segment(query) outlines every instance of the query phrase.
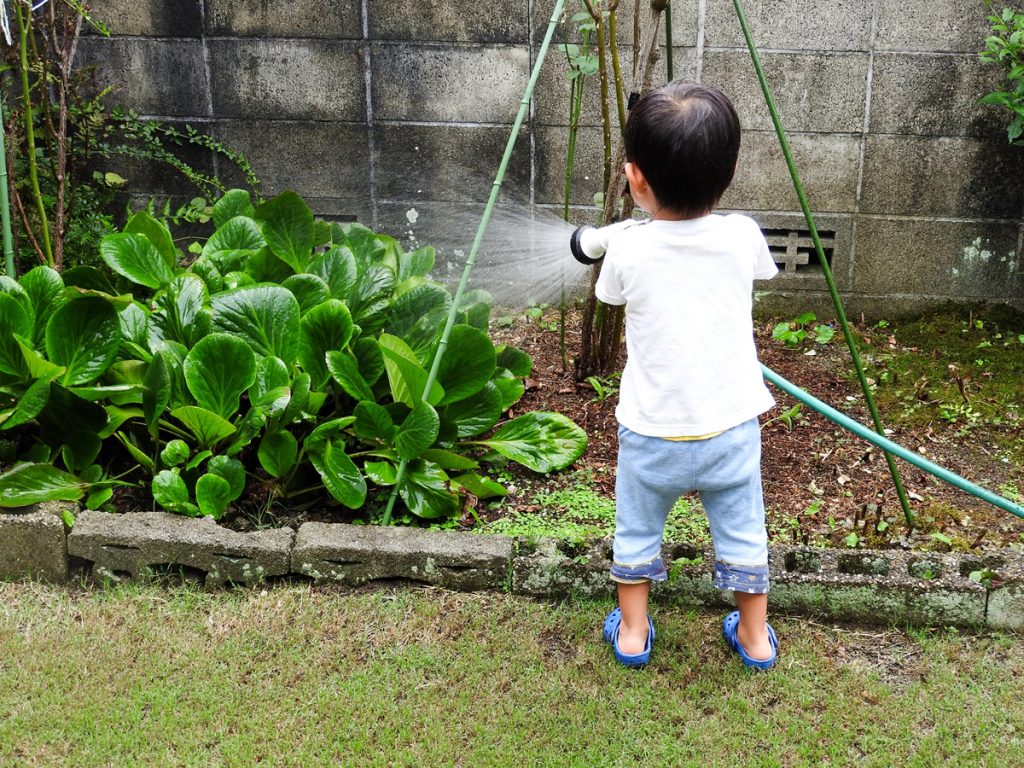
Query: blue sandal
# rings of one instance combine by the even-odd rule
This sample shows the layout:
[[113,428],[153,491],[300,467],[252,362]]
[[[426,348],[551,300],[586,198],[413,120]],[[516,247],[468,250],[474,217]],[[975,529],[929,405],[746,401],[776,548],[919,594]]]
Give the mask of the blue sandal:
[[615,607],[605,619],[603,631],[604,640],[612,646],[616,661],[627,667],[642,667],[649,662],[651,650],[655,637],[655,631],[652,619],[648,614],[648,634],[644,649],[639,654],[631,655],[622,653],[618,646],[618,636],[622,618],[620,607]]
[[733,611],[726,616],[723,621],[723,635],[730,646],[740,657],[744,665],[751,668],[761,670],[768,670],[776,663],[778,654],[778,642],[776,634],[771,626],[766,624],[768,634],[772,650],[772,655],[769,659],[763,660],[754,659],[749,656],[738,640],[737,633],[739,622],[739,611]]

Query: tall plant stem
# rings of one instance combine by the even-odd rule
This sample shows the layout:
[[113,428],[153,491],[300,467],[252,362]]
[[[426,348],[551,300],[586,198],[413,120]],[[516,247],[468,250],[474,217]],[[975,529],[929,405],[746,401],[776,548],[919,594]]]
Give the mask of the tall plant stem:
[[2,93],[0,93],[0,159],[3,159],[0,163],[0,225],[2,225],[5,274],[12,278],[16,278],[16,268],[13,249],[13,239],[10,214],[9,187],[9,182],[7,170],[6,138],[4,129],[5,123],[3,112],[3,104]]
[[606,188],[612,176],[612,140],[608,75],[608,43],[606,37],[607,27],[604,22],[603,8],[600,4],[596,5],[590,0],[583,1],[595,22],[598,51],[599,79],[600,87],[600,102],[602,121],[603,143],[603,183]]
[[[826,282],[839,324],[843,332],[876,432],[884,436],[884,428],[878,411],[861,361],[857,344],[848,323],[830,266],[825,256],[802,182],[794,161],[788,140],[769,86],[740,1],[733,0],[750,55],[784,155]],[[914,527],[914,519],[893,455],[886,450],[884,455],[908,526]]]
[[[556,0],[547,30],[523,96],[500,163],[464,269],[452,302],[452,307],[447,318],[421,397],[425,402],[434,384],[442,361],[447,348],[452,329],[484,236],[495,206],[521,127],[528,112],[533,92],[566,0]],[[394,507],[406,472],[408,460],[402,458],[397,470],[394,488],[389,498],[382,521],[384,525],[390,524]]]
[[624,135],[626,120],[626,105],[623,88],[623,81],[618,46],[617,19],[617,11],[620,0],[614,0],[609,6],[609,16],[608,23],[610,48],[617,109],[619,121],[620,134]]
[[28,40],[31,18],[31,7],[22,8],[22,0],[15,0],[12,4],[15,9],[19,28],[20,48],[21,81],[25,112],[27,156],[26,160],[33,193],[40,222],[41,238],[46,264],[52,267],[54,263],[47,216],[39,184],[35,145],[34,122],[34,111],[31,100],[31,89],[29,81]]

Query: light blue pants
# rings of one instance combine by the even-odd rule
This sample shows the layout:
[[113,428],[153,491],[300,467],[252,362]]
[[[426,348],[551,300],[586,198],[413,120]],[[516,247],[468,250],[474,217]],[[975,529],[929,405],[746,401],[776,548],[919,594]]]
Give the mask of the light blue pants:
[[756,417],[713,438],[697,441],[672,441],[662,438],[639,435],[620,425],[616,491],[616,528],[614,537],[612,579],[623,584],[667,580],[667,574],[660,554],[664,527],[669,511],[682,494],[697,490],[707,515],[715,551],[714,586],[719,589],[751,593],[767,593],[769,587],[766,532],[760,470],[761,445],[759,424]]

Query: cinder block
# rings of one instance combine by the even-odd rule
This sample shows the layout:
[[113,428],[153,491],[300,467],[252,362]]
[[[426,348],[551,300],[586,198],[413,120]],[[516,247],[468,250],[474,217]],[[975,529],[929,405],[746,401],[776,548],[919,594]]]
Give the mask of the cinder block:
[[[384,202],[403,201],[438,201],[479,202],[486,201],[509,138],[510,128],[506,126],[413,125],[399,123],[379,124],[374,127],[374,159],[378,198]],[[528,198],[530,181],[530,144],[527,130],[523,129],[518,137],[502,188],[503,194]]]
[[855,240],[854,288],[857,292],[897,294],[901,296],[919,294],[934,298],[985,299],[1024,298],[1024,280],[1020,275],[1021,264],[1018,249],[1018,227],[1013,224],[983,222],[912,221],[862,217],[858,221]]
[[96,82],[101,88],[112,84],[118,88],[107,100],[133,109],[143,114],[166,116],[211,116],[207,95],[206,67],[201,40],[172,40],[137,38],[110,38],[89,37],[80,40],[76,65],[96,67]]
[[[534,136],[535,146],[535,179],[536,199],[543,203],[558,204],[564,201],[566,163],[568,152],[568,134],[566,128],[542,127],[535,128]],[[572,177],[570,202],[575,205],[592,205],[595,193],[604,192],[603,173],[603,136],[601,127],[582,127],[577,134],[575,156]],[[613,134],[613,157],[619,138]]]
[[[759,0],[755,3],[748,0],[743,7],[755,43],[759,49],[824,50],[839,51],[866,51],[870,48],[872,3],[865,0]],[[710,0],[707,4],[705,27],[705,46],[710,47],[745,47],[742,32],[733,3],[728,0]]]
[[239,37],[284,37],[354,39],[362,39],[362,26],[359,0],[293,0],[287,3],[270,3],[257,0],[206,0],[208,30],[211,35]]
[[77,510],[76,505],[67,505],[60,503],[50,503],[18,511],[0,511],[0,581],[12,581],[30,579],[56,583],[67,582],[69,571],[64,523],[60,515],[65,505]]
[[[671,9],[672,21],[672,46],[696,46],[698,34],[699,0],[673,0]],[[619,2],[617,13],[617,37],[620,46],[632,46],[634,23],[634,2]],[[554,43],[563,41],[576,42],[580,41],[579,25],[570,19],[576,12],[584,10],[581,2],[578,9],[568,2],[562,15],[562,20],[555,32]],[[546,33],[554,6],[553,0],[532,3],[532,23],[534,42],[538,45]],[[658,34],[660,45],[664,45],[665,35],[665,16],[663,12],[659,23]]]
[[[860,150],[860,137],[847,135],[794,133],[787,137],[812,210],[826,212],[851,212],[855,211]],[[720,207],[741,210],[800,211],[799,202],[775,132],[745,131],[743,137],[738,169],[732,185],[723,198]]]
[[519,541],[512,565],[512,581],[511,590],[514,594],[541,597],[553,597],[607,598],[614,595],[614,585],[609,576],[610,562],[608,558],[609,542],[595,542],[582,546],[575,546],[552,539],[541,539],[535,542]]
[[345,41],[221,39],[209,41],[212,98],[218,118],[255,118],[362,121],[366,119],[364,65],[360,44]]
[[409,528],[315,523],[305,523],[299,529],[292,554],[292,572],[321,581],[328,580],[351,586],[382,579],[405,579],[463,591],[505,588],[512,552],[512,539],[496,536],[477,536],[460,533]]
[[501,3],[475,4],[471,7],[445,0],[368,0],[367,9],[371,39],[390,40],[493,43],[525,43],[529,38],[528,0],[510,0]]
[[[868,53],[830,53],[815,54],[766,53],[761,56],[764,70],[786,131],[833,133],[860,133],[863,129],[869,61]],[[702,81],[719,87],[734,101],[744,129],[768,131],[775,130],[750,57],[746,51],[710,51],[705,54]]]
[[889,2],[877,2],[877,28],[874,49],[890,51],[913,51],[976,52],[989,32],[986,10],[982,4],[966,4],[959,0],[907,0],[899,3]]
[[966,218],[974,217],[1019,219],[1024,205],[1024,186],[1018,182],[1024,175],[1024,154],[1000,141],[937,137],[876,136],[867,137],[865,157],[861,212],[871,213]]
[[287,575],[289,571],[289,555],[295,533],[288,528],[242,533],[235,532],[219,526],[210,518],[189,518],[162,512],[131,513],[118,515],[85,510],[78,515],[75,525],[68,537],[69,555],[92,562],[92,576],[120,579],[144,578],[157,573],[181,574],[209,586],[231,583],[242,584],[258,584],[268,578]]
[[874,59],[870,129],[872,133],[958,136],[1005,136],[1007,119],[999,107],[979,104],[980,95],[1003,89],[1001,68],[982,64],[975,54],[959,55],[877,54]]
[[[349,123],[301,121],[231,120],[217,123],[217,135],[225,144],[242,153],[250,160],[262,184],[261,190],[265,196],[272,196],[288,188],[303,196],[364,203],[369,199],[369,178],[368,135],[365,126]],[[237,183],[237,174],[226,174],[227,180]]]
[[1024,583],[1018,582],[1003,585],[993,589],[989,596],[987,616],[987,625],[994,629],[1024,632]]
[[[112,36],[201,37],[203,33],[202,0],[95,0],[90,3],[92,16],[106,25]],[[97,34],[90,25],[85,24],[82,31],[88,35]]]
[[374,75],[372,88],[375,118],[381,120],[433,121],[512,124],[529,77],[529,53],[526,46],[476,46],[454,45],[442,47],[401,44],[375,44],[372,49]]

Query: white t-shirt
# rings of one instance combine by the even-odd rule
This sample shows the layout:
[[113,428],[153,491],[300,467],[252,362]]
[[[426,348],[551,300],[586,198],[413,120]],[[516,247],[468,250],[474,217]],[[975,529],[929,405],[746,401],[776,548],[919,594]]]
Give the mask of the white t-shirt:
[[778,271],[758,225],[747,216],[713,214],[686,221],[648,220],[612,234],[595,291],[598,300],[613,305],[625,304],[627,361],[621,382],[616,417],[620,424],[641,435],[668,437],[705,435],[734,427],[770,409],[775,403],[762,378],[753,337],[752,306],[753,280],[772,278]]

